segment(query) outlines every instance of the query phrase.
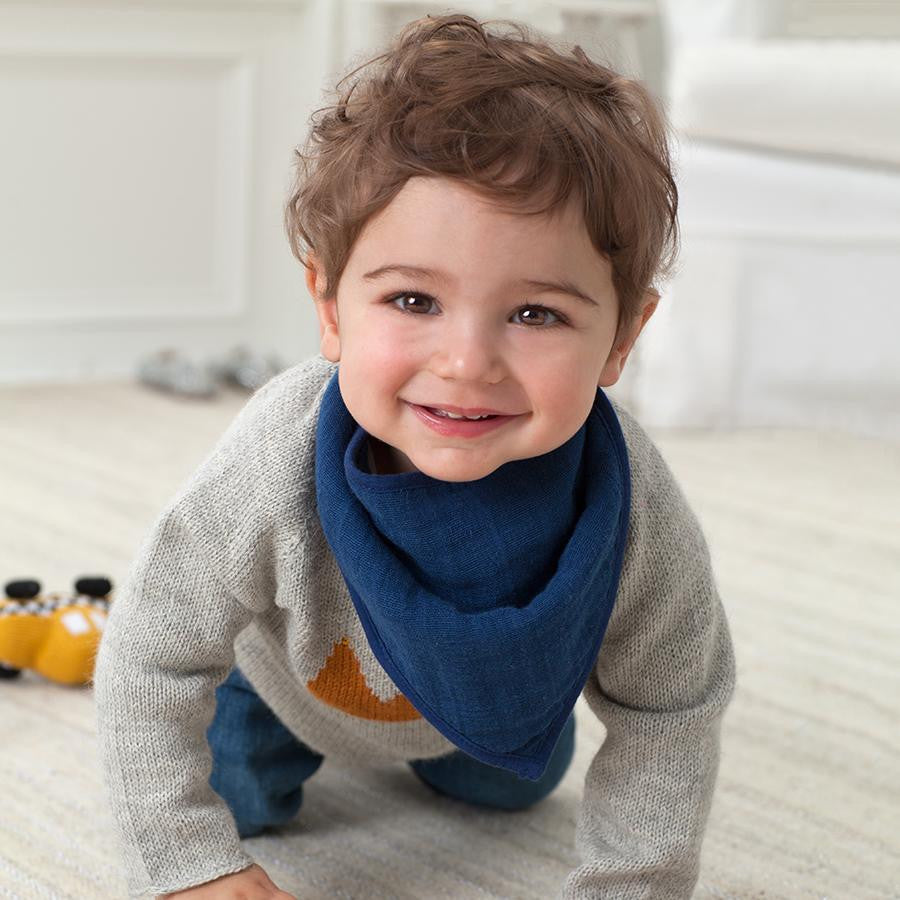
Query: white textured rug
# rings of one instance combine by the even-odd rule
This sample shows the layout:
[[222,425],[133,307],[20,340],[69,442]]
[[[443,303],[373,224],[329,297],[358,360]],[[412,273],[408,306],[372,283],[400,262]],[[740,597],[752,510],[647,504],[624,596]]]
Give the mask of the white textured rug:
[[[704,525],[737,647],[738,687],[723,727],[723,758],[704,848],[697,898],[900,898],[900,714],[900,623],[900,446],[817,432],[756,430],[732,433],[651,431]],[[173,400],[128,384],[0,389],[0,581],[33,576],[49,591],[64,590],[80,574],[105,573],[121,584],[132,555],[157,512],[206,453],[245,398],[231,393],[212,403]],[[395,898],[552,898],[576,860],[574,830],[582,780],[604,730],[580,700],[576,758],[561,788],[536,809],[515,813],[481,811],[433,794],[403,766],[351,771],[326,762],[305,787],[304,805],[294,824],[281,833],[248,840],[246,846],[282,888],[305,900]],[[122,898],[126,893],[97,766],[91,689],[62,688],[29,674],[0,685],[0,896],[19,898]]]

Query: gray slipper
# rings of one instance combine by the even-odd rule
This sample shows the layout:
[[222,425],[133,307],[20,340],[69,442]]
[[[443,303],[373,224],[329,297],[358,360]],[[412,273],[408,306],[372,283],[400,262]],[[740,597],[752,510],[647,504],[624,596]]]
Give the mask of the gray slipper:
[[234,347],[219,363],[214,363],[211,367],[218,378],[230,385],[249,391],[255,391],[277,374],[284,370],[285,366],[273,355],[266,358],[249,350],[245,345]]
[[218,390],[214,376],[207,367],[201,367],[182,356],[175,349],[167,348],[144,359],[138,366],[138,379],[146,385],[180,395],[194,397],[212,397]]

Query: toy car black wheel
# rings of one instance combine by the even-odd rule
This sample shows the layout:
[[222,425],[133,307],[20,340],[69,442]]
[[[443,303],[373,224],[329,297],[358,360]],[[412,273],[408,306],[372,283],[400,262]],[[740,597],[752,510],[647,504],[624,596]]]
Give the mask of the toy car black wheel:
[[111,592],[112,588],[111,582],[108,578],[101,576],[84,576],[77,579],[74,584],[75,589],[77,593],[97,598],[105,597]]
[[40,592],[40,583],[35,580],[14,580],[6,583],[5,590],[7,597],[18,600],[25,600],[35,598]]

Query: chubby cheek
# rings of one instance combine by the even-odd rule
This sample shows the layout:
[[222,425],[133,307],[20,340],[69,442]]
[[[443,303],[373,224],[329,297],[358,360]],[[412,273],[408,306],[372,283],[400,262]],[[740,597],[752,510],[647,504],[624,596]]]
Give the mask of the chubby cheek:
[[548,432],[546,436],[550,442],[562,443],[577,432],[589,413],[596,394],[596,386],[590,373],[580,371],[574,367],[554,366],[533,374],[529,379],[529,393],[533,409]]
[[339,371],[339,380],[341,392],[348,409],[354,419],[370,433],[385,440],[383,432],[387,420],[392,418],[399,402],[397,398],[407,380],[400,358],[376,341],[366,341],[363,350],[342,354]]
[[365,389],[367,385],[371,392],[378,394],[377,401],[383,404],[394,402],[397,395],[424,366],[421,350],[421,340],[416,340],[412,335],[407,341],[396,326],[386,329],[382,320],[370,321],[363,328],[361,339],[357,341],[352,357],[355,376]]

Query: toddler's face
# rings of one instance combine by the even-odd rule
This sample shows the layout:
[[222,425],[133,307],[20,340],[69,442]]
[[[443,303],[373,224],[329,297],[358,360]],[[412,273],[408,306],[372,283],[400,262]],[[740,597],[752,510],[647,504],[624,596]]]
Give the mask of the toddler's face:
[[[556,217],[519,217],[500,210],[465,186],[444,178],[411,178],[387,208],[368,222],[353,248],[333,301],[317,301],[323,357],[338,363],[340,392],[351,415],[374,439],[379,472],[419,471],[444,481],[468,481],[484,477],[508,461],[533,457],[552,451],[572,437],[587,419],[597,387],[615,384],[633,340],[655,307],[655,295],[643,315],[613,349],[618,313],[609,264],[593,249],[580,214],[572,204]],[[498,418],[474,424],[442,417],[428,410],[450,408],[499,412]],[[564,281],[590,301],[539,283]],[[317,275],[313,269],[306,276],[311,293],[316,297]]]

